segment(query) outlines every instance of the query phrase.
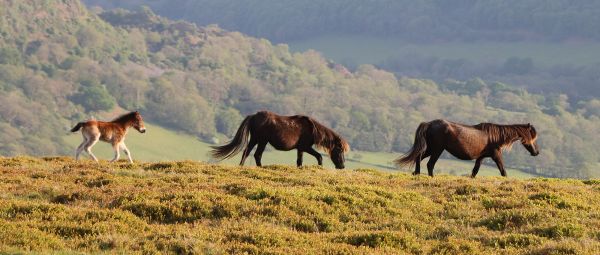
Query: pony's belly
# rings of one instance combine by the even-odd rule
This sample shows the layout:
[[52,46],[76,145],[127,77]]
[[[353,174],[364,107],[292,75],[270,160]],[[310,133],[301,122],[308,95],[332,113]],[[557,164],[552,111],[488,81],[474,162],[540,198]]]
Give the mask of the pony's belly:
[[282,151],[287,151],[292,150],[296,148],[295,144],[291,144],[278,142],[270,142],[268,143],[276,149]]
[[465,129],[458,129],[456,133],[456,137],[449,139],[445,149],[452,155],[462,160],[471,160],[476,159],[480,157],[484,151],[486,146],[486,141],[481,137],[481,133],[477,131]]
[[475,155],[469,154],[465,152],[459,151],[452,151],[448,150],[449,153],[455,157],[462,160],[472,160],[477,158]]
[[448,146],[446,149],[450,154],[459,159],[464,160],[471,160],[479,158],[482,154],[485,148],[477,144],[464,143],[460,143],[454,146]]

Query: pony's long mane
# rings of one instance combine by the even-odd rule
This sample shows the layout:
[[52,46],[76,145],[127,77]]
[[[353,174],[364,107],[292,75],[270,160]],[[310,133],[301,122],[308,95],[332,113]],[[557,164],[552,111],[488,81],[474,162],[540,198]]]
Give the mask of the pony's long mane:
[[513,143],[523,137],[526,137],[528,134],[528,126],[520,124],[510,125],[502,125],[490,123],[481,123],[473,127],[481,130],[487,134],[490,142],[493,143],[499,144],[503,150],[511,150]]
[[342,148],[343,152],[347,152],[350,148],[346,140],[332,130],[319,123],[319,122],[309,117],[308,118],[313,125],[313,132],[314,142],[317,147],[323,149],[329,154],[331,154],[331,152],[336,146],[338,142],[341,143]]
[[123,122],[128,120],[133,119],[135,118],[136,112],[131,112],[120,115],[111,121],[112,122]]

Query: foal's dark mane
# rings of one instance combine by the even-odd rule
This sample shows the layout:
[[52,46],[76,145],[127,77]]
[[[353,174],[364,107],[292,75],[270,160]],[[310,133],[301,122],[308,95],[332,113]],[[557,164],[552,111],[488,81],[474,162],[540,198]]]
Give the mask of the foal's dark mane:
[[347,152],[349,150],[349,146],[347,142],[339,135],[332,130],[319,123],[319,122],[309,117],[307,117],[313,125],[314,129],[313,130],[314,142],[317,147],[321,148],[330,154],[330,153],[338,144],[341,144],[343,152]]
[[128,112],[130,113],[126,113],[112,120],[111,122],[115,122],[122,123],[129,121],[133,119],[135,119],[136,113],[137,112]]
[[532,126],[525,124],[503,125],[496,124],[492,123],[481,123],[474,126],[476,128],[488,134],[490,142],[498,144],[502,147],[510,147],[512,144],[514,142],[520,138],[529,136],[529,128],[533,128]]

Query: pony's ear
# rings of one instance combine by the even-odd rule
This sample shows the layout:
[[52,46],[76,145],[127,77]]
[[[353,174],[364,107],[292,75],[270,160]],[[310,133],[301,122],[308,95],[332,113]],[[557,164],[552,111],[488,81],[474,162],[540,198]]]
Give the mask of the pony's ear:
[[527,125],[528,128],[531,128],[531,124],[529,122]]

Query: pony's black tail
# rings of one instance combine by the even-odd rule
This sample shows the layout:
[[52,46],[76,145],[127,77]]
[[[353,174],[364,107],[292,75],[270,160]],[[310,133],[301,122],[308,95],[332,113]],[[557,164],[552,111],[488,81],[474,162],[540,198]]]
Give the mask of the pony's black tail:
[[69,131],[74,132],[76,132],[80,130],[81,128],[85,123],[86,122],[80,122]]
[[414,143],[410,151],[394,161],[398,166],[408,165],[410,166],[414,165],[416,160],[422,157],[425,152],[427,148],[426,135],[429,127],[429,123],[423,121],[418,127],[416,131],[415,136]]
[[235,136],[228,144],[220,146],[210,146],[214,149],[211,152],[213,158],[215,158],[219,160],[223,160],[234,156],[242,150],[246,148],[248,144],[249,132],[250,131],[249,126],[250,121],[253,115],[249,115],[251,116],[247,116],[241,124],[236,133]]

